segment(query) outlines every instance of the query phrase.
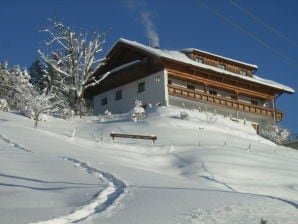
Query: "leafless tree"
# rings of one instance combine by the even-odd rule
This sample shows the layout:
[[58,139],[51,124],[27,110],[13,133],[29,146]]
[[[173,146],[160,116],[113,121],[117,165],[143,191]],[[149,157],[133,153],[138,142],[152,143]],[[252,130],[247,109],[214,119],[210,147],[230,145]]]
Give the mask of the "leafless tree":
[[[44,61],[51,65],[54,70],[64,77],[64,82],[68,79],[69,87],[69,91],[73,93],[74,101],[75,102],[74,109],[77,115],[82,116],[82,107],[84,95],[87,88],[98,84],[106,77],[104,76],[97,80],[93,78],[95,72],[98,68],[106,60],[103,58],[98,59],[98,54],[102,52],[102,48],[105,41],[106,32],[100,34],[94,33],[92,37],[88,39],[88,35],[81,32],[77,33],[69,27],[60,22],[50,20],[51,26],[43,31],[47,33],[51,38],[46,43],[52,50],[48,56],[39,49],[39,53]],[[89,82],[93,80],[93,82]]]

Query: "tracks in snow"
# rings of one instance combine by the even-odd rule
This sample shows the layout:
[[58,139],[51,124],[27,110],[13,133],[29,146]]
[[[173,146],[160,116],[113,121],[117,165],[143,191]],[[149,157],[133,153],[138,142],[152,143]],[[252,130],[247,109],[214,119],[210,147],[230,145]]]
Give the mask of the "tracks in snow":
[[[111,174],[99,170],[84,162],[71,158],[65,157],[64,160],[72,163],[75,167],[79,167],[85,171],[91,174],[96,176],[100,179],[107,183],[107,187],[103,190],[97,193],[93,199],[89,203],[82,206],[73,212],[65,216],[59,217],[44,221],[36,222],[33,224],[63,224],[76,223],[84,220],[94,214],[97,214],[102,212],[114,204],[115,201],[123,194],[126,187],[125,183],[115,177]],[[15,149],[26,152],[34,153],[32,151],[16,143],[12,140],[1,134],[0,135],[0,140],[1,140],[7,143]]]
[[1,134],[0,135],[0,140],[2,140],[7,143],[11,145],[13,148],[23,151],[27,152],[31,152],[32,154],[32,151],[28,149],[27,149],[24,147],[16,143],[10,139]]
[[116,178],[112,175],[95,168],[84,162],[71,158],[65,157],[64,160],[72,163],[75,167],[79,167],[85,171],[91,174],[96,176],[101,179],[107,183],[107,187],[102,191],[97,193],[93,200],[91,200],[88,204],[84,205],[73,212],[67,215],[60,217],[55,218],[45,221],[37,222],[33,224],[61,224],[76,223],[84,220],[90,217],[91,215],[101,213],[109,207],[113,205],[116,200],[123,194],[126,187],[125,183],[120,180]]

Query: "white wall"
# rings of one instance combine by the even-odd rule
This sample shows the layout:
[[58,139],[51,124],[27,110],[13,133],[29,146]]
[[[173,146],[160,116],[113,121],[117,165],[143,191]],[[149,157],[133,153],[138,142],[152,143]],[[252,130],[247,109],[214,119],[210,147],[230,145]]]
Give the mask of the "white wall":
[[[141,100],[145,106],[146,105],[150,104],[154,105],[159,104],[164,105],[168,105],[167,98],[168,100],[167,82],[168,82],[166,69],[146,77],[133,82],[114,89],[108,91],[104,93],[97,95],[93,98],[94,113],[95,115],[102,114],[107,110],[115,114],[124,113],[130,111],[135,105],[135,100]],[[115,94],[117,90],[122,90],[122,99],[119,100],[115,100]],[[145,82],[145,91],[138,93],[138,84],[144,82]],[[102,98],[106,97],[108,99],[108,103],[105,105],[101,105]]]

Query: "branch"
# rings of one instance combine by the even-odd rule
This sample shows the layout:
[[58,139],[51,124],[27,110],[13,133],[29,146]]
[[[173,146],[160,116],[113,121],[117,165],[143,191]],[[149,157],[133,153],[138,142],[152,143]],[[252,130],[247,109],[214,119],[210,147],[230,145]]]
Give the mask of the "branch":
[[60,69],[49,60],[48,57],[46,57],[39,49],[38,52],[41,56],[44,61],[51,65],[54,69],[56,71],[59,73],[69,77],[71,77],[71,75]]

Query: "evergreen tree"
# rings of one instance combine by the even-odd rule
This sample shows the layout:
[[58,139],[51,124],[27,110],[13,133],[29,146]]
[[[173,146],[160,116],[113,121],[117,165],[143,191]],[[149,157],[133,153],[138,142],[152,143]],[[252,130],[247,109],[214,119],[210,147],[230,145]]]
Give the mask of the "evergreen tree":
[[10,107],[16,109],[20,109],[26,104],[26,100],[31,97],[34,91],[34,89],[31,83],[30,82],[30,77],[27,71],[28,70],[22,70],[19,65],[15,65],[13,68],[9,69],[11,85],[9,89],[8,94],[9,99],[8,100]]
[[8,99],[7,95],[8,89],[9,91],[9,86],[11,86],[10,82],[10,78],[8,68],[8,63],[6,62],[2,62],[0,65],[0,99]]
[[38,59],[36,59],[29,68],[29,74],[31,78],[31,80],[30,81],[37,91],[41,92],[45,89],[46,69],[45,65]]
[[47,94],[51,93],[54,97],[51,97],[51,101],[55,101],[60,103],[56,105],[61,113],[65,109],[69,110],[74,107],[73,106],[73,98],[71,95],[69,85],[70,87],[70,83],[69,80],[64,77],[54,69],[53,68],[50,64],[47,64],[45,69],[45,73],[44,84],[45,85],[44,92]]

